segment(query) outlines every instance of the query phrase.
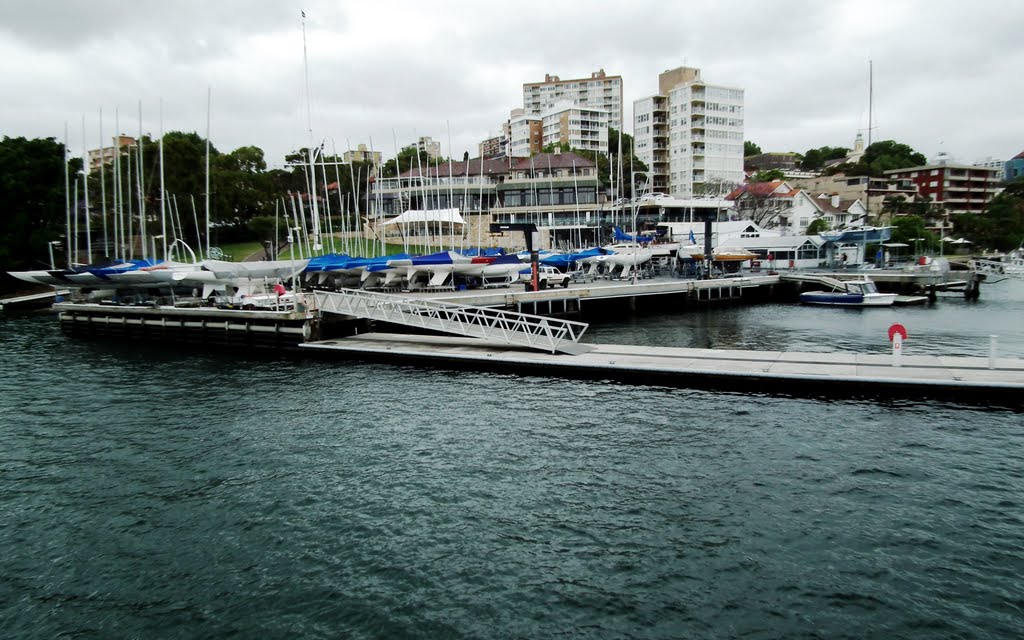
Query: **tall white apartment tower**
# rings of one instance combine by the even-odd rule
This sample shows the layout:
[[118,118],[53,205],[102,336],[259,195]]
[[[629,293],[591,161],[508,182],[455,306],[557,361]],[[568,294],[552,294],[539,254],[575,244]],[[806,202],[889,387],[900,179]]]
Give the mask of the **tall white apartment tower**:
[[666,192],[680,199],[724,194],[743,181],[743,163],[744,91],[738,88],[706,83],[700,78],[700,69],[682,67],[659,74],[659,94],[634,101],[633,122],[636,156],[651,168],[653,190]]
[[546,74],[544,82],[523,84],[523,107],[527,115],[539,116],[545,111],[553,107],[559,102],[568,101],[578,106],[608,111],[608,125],[621,131],[623,118],[623,85],[621,76],[608,76],[602,68],[587,78],[562,80],[557,76]]
[[543,146],[565,143],[574,149],[590,150],[603,154],[608,154],[608,113],[603,109],[580,107],[568,101],[557,103],[542,113]]

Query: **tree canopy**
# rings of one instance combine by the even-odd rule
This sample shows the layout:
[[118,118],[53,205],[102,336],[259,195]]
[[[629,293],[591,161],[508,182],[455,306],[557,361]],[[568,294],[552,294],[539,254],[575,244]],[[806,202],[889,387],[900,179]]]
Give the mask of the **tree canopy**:
[[834,160],[846,157],[850,150],[844,147],[823,146],[815,149],[810,149],[802,155],[802,159],[800,165],[801,169],[808,171],[817,171],[823,168],[827,161]]
[[[43,259],[47,254],[47,243],[59,237],[65,227],[66,208],[65,203],[65,147],[51,138],[29,140],[23,137],[13,138],[5,136],[0,143],[0,232],[0,264],[4,269],[17,270],[50,266]],[[81,159],[75,158],[68,165],[75,174],[81,168]]]
[[885,171],[925,165],[927,161],[926,157],[909,146],[892,140],[887,140],[874,143],[867,147],[862,157],[855,163],[845,163],[831,167],[830,172],[854,176],[864,176],[883,177]]
[[761,154],[762,152],[761,148],[755,143],[751,141],[744,141],[744,157]]
[[768,169],[766,170],[760,170],[756,172],[749,178],[748,182],[754,183],[763,182],[770,182],[776,180],[781,180],[785,179],[785,173],[780,169]]
[[953,219],[956,231],[969,239],[977,246],[1003,251],[1011,250],[1021,246],[1024,241],[1024,178],[1018,178],[1008,186],[990,202],[982,214],[960,214]]

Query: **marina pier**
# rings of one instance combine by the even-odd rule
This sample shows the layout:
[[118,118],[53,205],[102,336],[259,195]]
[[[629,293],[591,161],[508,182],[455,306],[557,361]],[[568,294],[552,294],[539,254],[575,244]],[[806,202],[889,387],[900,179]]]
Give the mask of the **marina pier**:
[[786,394],[796,396],[868,396],[953,398],[974,403],[1003,403],[1017,407],[1024,398],[1024,363],[1021,359],[969,357],[903,356],[900,366],[893,366],[891,356],[881,354],[825,353],[699,349],[602,344],[582,345],[590,350],[572,355],[523,350],[456,337],[372,333],[360,336],[302,344],[302,349],[327,357],[417,364],[457,369],[470,369],[589,379],[614,380],[631,383]]
[[[787,273],[699,281],[665,278],[628,282],[598,281],[533,292],[516,288],[423,294],[387,294],[356,291],[301,293],[298,310],[278,311],[62,302],[55,305],[63,332],[77,337],[103,337],[182,342],[202,348],[229,347],[288,352],[314,357],[394,362],[444,368],[473,369],[576,378],[610,379],[633,383],[777,393],[793,395],[936,397],[1019,405],[1024,397],[1024,360],[1010,358],[982,357],[905,356],[897,367],[886,353],[816,353],[770,350],[729,350],[586,343],[580,340],[587,327],[582,323],[556,318],[580,316],[591,305],[602,303],[634,307],[638,300],[665,306],[770,298],[778,287],[792,286]],[[380,329],[411,332],[387,334]]]

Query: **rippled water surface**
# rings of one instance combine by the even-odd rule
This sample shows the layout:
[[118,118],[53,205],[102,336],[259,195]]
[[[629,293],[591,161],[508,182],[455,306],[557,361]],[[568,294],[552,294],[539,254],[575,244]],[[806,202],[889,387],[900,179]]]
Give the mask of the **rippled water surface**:
[[[1019,413],[938,403],[827,401],[421,369],[365,364],[323,363],[64,339],[50,317],[0,318],[0,506],[0,636],[17,638],[208,637],[489,637],[789,638],[810,637],[1012,638],[1024,636],[1024,420]],[[931,309],[851,311],[772,305],[646,317],[595,326],[589,338],[603,342],[885,352],[876,335],[897,317],[912,333],[906,351],[972,353],[995,332],[1006,355],[1024,354],[1019,302],[991,288],[977,306],[952,298]]]

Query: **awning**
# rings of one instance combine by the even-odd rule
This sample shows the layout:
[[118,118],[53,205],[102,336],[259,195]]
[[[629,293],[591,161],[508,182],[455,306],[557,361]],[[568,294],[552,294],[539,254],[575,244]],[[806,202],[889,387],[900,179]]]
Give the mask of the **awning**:
[[449,209],[421,210],[409,210],[389,220],[384,221],[383,225],[401,224],[410,225],[419,223],[420,224],[433,222],[455,224],[467,224],[460,214],[457,208]]

